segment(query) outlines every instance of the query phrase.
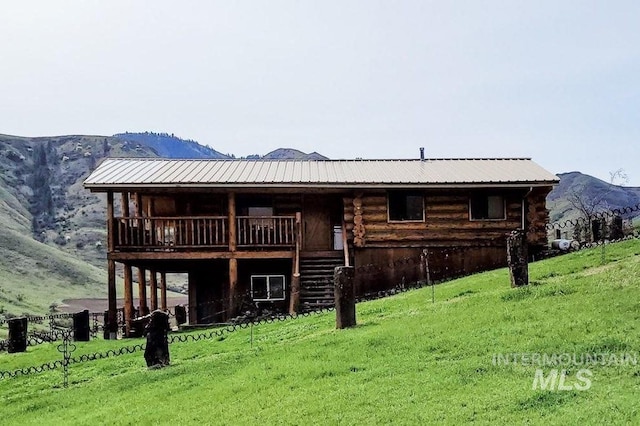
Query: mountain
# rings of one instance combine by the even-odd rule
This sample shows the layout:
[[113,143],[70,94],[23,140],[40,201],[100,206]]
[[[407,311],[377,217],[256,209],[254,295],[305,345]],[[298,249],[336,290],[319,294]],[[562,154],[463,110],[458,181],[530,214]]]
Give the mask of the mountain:
[[[232,154],[223,154],[208,146],[200,144],[192,140],[179,138],[173,134],[148,132],[140,132],[136,133],[126,132],[113,135],[113,137],[133,144],[151,148],[159,157],[178,159],[234,159],[237,157]],[[298,150],[290,148],[280,148],[270,152],[263,156],[256,154],[245,157],[247,159],[269,159],[273,160],[284,159],[311,160],[326,160],[328,158],[316,152],[308,154]]]
[[[603,210],[621,209],[625,207],[635,206],[640,203],[640,187],[626,187],[612,184],[591,176],[578,172],[559,173],[560,182],[547,197],[547,206],[550,211],[550,222],[559,222],[579,217],[580,213],[570,201],[570,197],[579,197],[587,203],[592,205],[596,211]],[[633,217],[640,216],[640,212],[634,212],[628,216]]]
[[275,150],[268,153],[260,158],[271,160],[287,159],[306,160],[327,160],[328,158],[316,152],[314,152],[307,154],[301,151],[295,149],[289,148],[280,148]]
[[134,133],[124,132],[126,133],[115,134],[114,137],[125,141],[146,146],[154,150],[157,156],[165,158],[184,159],[229,159],[233,157],[223,154],[207,146],[202,145],[192,140],[187,140],[177,137],[172,134],[147,132],[141,133]]

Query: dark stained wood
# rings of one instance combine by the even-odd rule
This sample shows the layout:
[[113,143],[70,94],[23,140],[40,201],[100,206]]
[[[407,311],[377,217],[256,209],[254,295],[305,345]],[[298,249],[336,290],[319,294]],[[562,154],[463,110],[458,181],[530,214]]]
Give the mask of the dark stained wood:
[[90,341],[90,322],[89,313],[88,309],[83,311],[74,313],[72,316],[73,326],[73,340],[86,342]]
[[336,329],[342,329],[356,326],[356,296],[354,282],[355,268],[344,266],[335,268],[334,277],[334,291],[336,319]]
[[292,264],[292,273],[290,297],[289,313],[293,314],[299,312],[300,298],[300,261],[302,242],[302,215],[300,212],[296,212],[295,217],[295,245],[294,258]]
[[521,229],[513,230],[507,239],[507,260],[510,272],[511,286],[514,287],[519,287],[528,285],[529,281],[528,276],[528,261],[527,244],[525,232]]
[[168,310],[167,309],[167,288],[166,273],[161,271],[160,276],[160,280],[161,300],[160,309],[164,311]]
[[150,311],[154,311],[158,309],[157,293],[158,288],[157,283],[157,272],[153,268],[150,272],[150,278],[149,282],[150,286]]
[[28,321],[26,317],[21,317],[19,318],[13,318],[8,320],[8,336],[7,349],[8,353],[16,353],[25,352],[27,347]]
[[275,251],[238,251],[234,252],[222,251],[202,251],[180,252],[118,252],[109,254],[107,258],[118,261],[155,260],[195,260],[218,259],[228,259],[232,258],[241,259],[288,259],[294,257],[294,250],[277,250]]
[[139,310],[139,315],[141,316],[149,314],[149,309],[147,303],[146,277],[146,272],[144,268],[138,267],[138,283],[139,305],[140,303]]
[[125,330],[126,334],[128,337],[131,325],[131,321],[134,316],[133,295],[133,279],[132,268],[130,264],[124,263],[124,308]]
[[228,293],[229,297],[227,310],[228,318],[232,318],[237,316],[237,307],[239,304],[238,295],[238,268],[237,259],[233,258],[229,260],[229,289]]
[[127,218],[130,214],[129,203],[129,196],[128,192],[122,192],[121,195],[121,215]]
[[304,231],[304,250],[332,250],[332,235],[330,203],[326,197],[315,195],[306,195],[304,198],[303,223]]
[[236,212],[236,206],[235,193],[232,192],[228,194],[228,217],[229,239],[228,245],[229,247],[229,251],[234,252],[237,248],[237,235]]
[[116,284],[115,261],[111,260],[108,260],[108,322],[105,326],[106,330],[105,336],[108,335],[110,339],[115,339],[118,327],[117,320],[117,305]]
[[167,313],[155,309],[150,315],[149,321],[145,328],[146,344],[144,355],[147,367],[163,367],[169,365],[170,359],[168,340],[167,334],[170,329],[169,322],[169,317]]
[[108,252],[113,252],[115,245],[114,222],[114,199],[113,192],[109,191],[107,194],[107,248]]

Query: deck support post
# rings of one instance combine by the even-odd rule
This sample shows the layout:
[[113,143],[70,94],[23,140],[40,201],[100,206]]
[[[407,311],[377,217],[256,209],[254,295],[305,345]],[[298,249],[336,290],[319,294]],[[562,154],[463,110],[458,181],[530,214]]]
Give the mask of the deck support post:
[[138,283],[139,305],[139,310],[138,315],[140,316],[149,315],[149,309],[147,304],[146,279],[146,272],[144,268],[138,266]]
[[157,293],[157,272],[154,270],[150,270],[150,311],[154,311],[158,309]]
[[107,322],[105,325],[105,331],[104,336],[111,340],[117,338],[118,325],[117,316],[116,282],[115,261],[111,260],[108,260],[108,307]]
[[132,285],[133,279],[132,268],[130,264],[124,264],[124,311],[125,331],[125,335],[129,336],[130,331],[131,327],[131,321],[134,317],[133,294],[133,290]]
[[292,314],[299,312],[300,296],[300,253],[302,240],[301,219],[302,217],[301,212],[296,212],[295,219],[295,226],[294,231],[296,240],[293,263],[291,285],[289,313]]
[[164,311],[168,310],[167,309],[167,291],[166,272],[161,272],[160,275],[160,282],[161,300],[160,309]]
[[237,288],[238,270],[237,259],[232,257],[229,261],[229,296],[226,320],[237,316],[238,296]]

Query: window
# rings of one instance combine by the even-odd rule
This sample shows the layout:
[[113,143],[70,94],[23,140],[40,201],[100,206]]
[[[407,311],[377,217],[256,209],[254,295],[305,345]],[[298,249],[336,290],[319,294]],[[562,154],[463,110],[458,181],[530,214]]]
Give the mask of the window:
[[388,221],[424,221],[424,196],[420,193],[404,191],[393,191],[388,193]]
[[285,300],[285,277],[282,275],[251,275],[251,293],[253,301],[264,301]]
[[495,195],[473,195],[470,200],[470,220],[505,220],[505,202],[503,196]]

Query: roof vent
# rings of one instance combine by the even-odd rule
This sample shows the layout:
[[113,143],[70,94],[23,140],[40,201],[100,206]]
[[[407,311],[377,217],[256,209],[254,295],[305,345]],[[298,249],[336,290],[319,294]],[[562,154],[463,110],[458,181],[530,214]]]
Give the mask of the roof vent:
[[420,160],[423,161],[425,160],[424,151],[424,147],[420,147]]

